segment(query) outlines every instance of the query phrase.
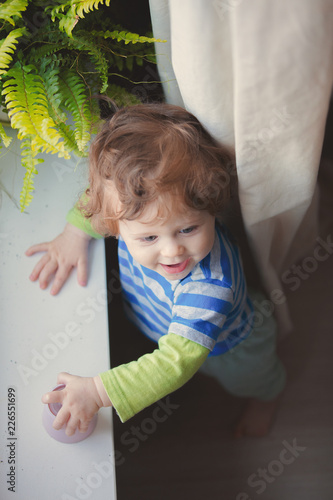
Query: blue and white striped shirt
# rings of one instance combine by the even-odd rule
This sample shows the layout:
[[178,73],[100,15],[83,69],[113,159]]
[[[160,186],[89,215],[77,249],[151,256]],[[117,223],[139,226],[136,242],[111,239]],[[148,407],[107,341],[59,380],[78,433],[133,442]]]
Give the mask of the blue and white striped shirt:
[[120,274],[125,305],[129,317],[141,331],[151,339],[157,342],[162,335],[172,332],[195,342],[211,350],[210,355],[218,355],[230,350],[245,338],[252,331],[253,313],[252,303],[248,297],[244,274],[238,249],[229,239],[225,228],[217,223],[215,233],[215,241],[211,251],[203,260],[199,262],[187,276],[180,280],[168,280],[158,273],[140,265],[131,256],[124,241],[120,236],[118,250]]

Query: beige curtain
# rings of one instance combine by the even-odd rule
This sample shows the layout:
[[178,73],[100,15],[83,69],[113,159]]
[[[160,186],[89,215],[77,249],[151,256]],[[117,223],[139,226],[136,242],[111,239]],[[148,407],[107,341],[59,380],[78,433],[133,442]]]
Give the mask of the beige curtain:
[[235,147],[239,182],[239,200],[247,238],[259,269],[269,300],[264,306],[277,314],[282,333],[291,329],[287,305],[282,296],[284,274],[295,260],[308,252],[318,235],[316,201],[316,183],[326,119],[333,83],[333,0],[149,0],[154,36],[168,40],[166,44],[156,44],[159,71],[168,102],[181,105],[193,112],[216,138]]

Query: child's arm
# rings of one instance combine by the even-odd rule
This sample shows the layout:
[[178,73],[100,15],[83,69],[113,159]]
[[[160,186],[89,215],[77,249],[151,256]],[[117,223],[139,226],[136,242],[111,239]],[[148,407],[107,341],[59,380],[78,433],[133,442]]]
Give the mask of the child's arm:
[[114,406],[122,422],[126,421],[144,408],[150,405],[184,385],[195,373],[203,363],[209,354],[208,349],[192,341],[171,333],[160,338],[159,349],[143,356],[137,360],[117,367],[92,378],[86,378],[74,376],[64,373],[59,375],[58,382],[67,385],[63,391],[55,391],[45,394],[42,399],[42,403],[54,403],[58,402],[63,405],[54,422],[54,428],[59,429],[67,423],[66,434],[72,435],[77,427],[83,433],[88,427],[89,423],[93,416],[101,407]]
[[195,374],[206,359],[210,351],[209,349],[177,334],[169,333],[160,338],[158,343],[159,348],[150,353],[144,355],[137,360],[119,366],[101,374],[100,377],[107,393],[122,422],[127,420],[143,409],[176,390],[182,386]]

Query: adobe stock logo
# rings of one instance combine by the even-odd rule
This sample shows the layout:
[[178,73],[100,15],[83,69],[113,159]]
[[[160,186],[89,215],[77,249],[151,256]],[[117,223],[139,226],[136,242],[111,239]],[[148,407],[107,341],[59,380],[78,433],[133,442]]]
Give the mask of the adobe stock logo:
[[302,281],[307,280],[313,272],[314,273],[318,268],[319,263],[327,260],[333,253],[333,243],[331,233],[326,237],[326,241],[319,237],[316,238],[317,244],[313,252],[313,256],[308,256],[304,258],[300,264],[291,266],[291,268],[284,272],[281,278],[283,283],[289,286],[290,291],[294,291],[298,289]]
[[[258,468],[256,472],[253,473],[248,477],[247,482],[248,486],[255,489],[255,493],[259,495],[263,493],[267,489],[268,485],[274,482],[284,471],[286,466],[293,464],[300,454],[306,450],[306,447],[297,445],[296,438],[294,438],[291,445],[287,440],[282,441],[283,449],[280,451],[278,459],[270,461],[266,468]],[[251,500],[252,498],[247,492],[241,492],[237,495],[235,500]]]

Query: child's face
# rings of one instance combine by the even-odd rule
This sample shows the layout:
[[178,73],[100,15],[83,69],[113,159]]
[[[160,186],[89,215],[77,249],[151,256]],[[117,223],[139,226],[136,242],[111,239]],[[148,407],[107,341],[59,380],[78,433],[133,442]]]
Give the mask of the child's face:
[[168,280],[176,280],[184,278],[189,274],[196,264],[206,257],[213,247],[215,235],[215,217],[204,211],[199,211],[187,208],[179,213],[171,213],[170,217],[160,219],[153,215],[157,213],[156,204],[151,203],[147,208],[142,216],[134,220],[119,220],[119,232],[133,258],[141,265],[157,272]]

